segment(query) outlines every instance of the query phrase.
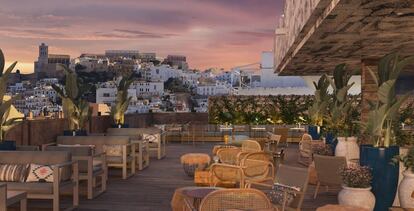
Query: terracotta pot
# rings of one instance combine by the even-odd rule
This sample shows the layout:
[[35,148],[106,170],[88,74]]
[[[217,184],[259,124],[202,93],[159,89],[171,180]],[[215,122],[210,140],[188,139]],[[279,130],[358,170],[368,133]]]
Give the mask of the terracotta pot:
[[403,172],[403,176],[404,176],[399,186],[398,193],[399,198],[401,207],[404,208],[414,208],[414,197],[413,199],[414,193],[414,174],[411,170],[407,170]]
[[364,208],[369,210],[371,211],[374,209],[375,205],[375,197],[373,193],[371,191],[371,187],[367,188],[354,188],[343,186],[343,188],[338,195],[338,201],[340,205],[346,205]]
[[338,143],[335,149],[335,156],[341,156],[346,158],[348,160],[346,161],[352,160],[359,159],[360,151],[357,141],[357,138],[355,137],[337,137]]

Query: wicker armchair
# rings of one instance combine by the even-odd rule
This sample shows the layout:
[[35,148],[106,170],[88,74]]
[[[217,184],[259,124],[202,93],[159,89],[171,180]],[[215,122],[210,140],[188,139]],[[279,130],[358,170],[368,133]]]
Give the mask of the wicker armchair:
[[316,155],[315,153],[314,158],[315,166],[317,174],[318,180],[314,195],[314,199],[316,199],[319,189],[320,186],[323,185],[328,189],[329,186],[340,186],[342,185],[342,181],[340,173],[340,168],[341,168],[347,165],[345,157],[328,156]]
[[[276,182],[286,185],[300,188],[300,191],[293,191],[296,195],[292,202],[287,206],[285,201],[283,204],[275,204],[275,208],[276,207],[283,211],[288,210],[296,211],[300,211],[303,203],[304,197],[306,193],[308,185],[309,175],[309,168],[301,168],[284,165],[280,165],[276,174]],[[246,185],[247,188],[251,188],[253,186],[265,187],[266,189],[270,189],[273,185],[252,182],[248,182]],[[289,192],[285,192],[286,195]],[[285,196],[285,200],[287,199]]]
[[241,161],[247,154],[255,152],[262,152],[263,150],[259,142],[252,140],[246,140],[242,142],[241,151],[237,156],[237,159],[240,164]]
[[312,161],[312,136],[308,135],[310,134],[304,133],[301,140],[299,143],[299,149],[298,162],[306,166],[310,165]]
[[274,166],[271,161],[271,157],[268,153],[260,152],[248,153],[241,161],[239,165],[232,165],[220,163],[213,164],[210,168],[210,186],[216,186],[221,183],[227,183],[236,184],[238,183],[241,188],[245,187],[245,182],[248,181],[260,183],[267,182],[273,182],[274,178]]
[[218,152],[216,153],[221,163],[232,165],[238,165],[238,156],[241,151],[241,149],[237,147],[231,147],[227,148],[222,148],[216,151]]
[[[234,209],[243,210],[274,210],[273,206],[265,194],[258,190],[254,189],[225,189],[214,191],[207,195],[201,202],[200,206],[199,211],[222,211]],[[191,207],[187,210],[196,210],[191,204],[186,201],[186,205]]]

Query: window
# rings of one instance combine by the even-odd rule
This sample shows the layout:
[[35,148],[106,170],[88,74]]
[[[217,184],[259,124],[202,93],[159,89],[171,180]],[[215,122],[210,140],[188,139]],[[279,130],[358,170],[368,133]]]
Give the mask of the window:
[[110,97],[110,94],[108,93],[103,93],[103,97]]

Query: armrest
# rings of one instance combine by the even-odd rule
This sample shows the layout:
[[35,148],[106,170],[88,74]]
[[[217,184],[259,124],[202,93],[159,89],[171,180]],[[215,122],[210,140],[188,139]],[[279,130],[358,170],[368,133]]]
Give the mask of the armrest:
[[62,168],[68,166],[70,166],[78,163],[77,162],[76,160],[72,160],[74,161],[70,161],[62,163],[52,165],[52,168]]
[[51,143],[42,144],[41,146],[41,150],[44,151],[45,150],[47,146],[55,146],[58,144],[55,142],[49,142]]
[[16,149],[18,151],[40,151],[40,150],[39,146],[23,145],[19,146],[17,146]]

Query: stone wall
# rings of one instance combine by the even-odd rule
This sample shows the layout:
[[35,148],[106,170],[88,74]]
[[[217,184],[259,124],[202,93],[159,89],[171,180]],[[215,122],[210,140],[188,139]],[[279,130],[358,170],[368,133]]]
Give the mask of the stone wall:
[[[44,120],[26,120],[9,131],[6,137],[6,140],[13,140],[17,142],[17,145],[39,145],[55,141],[57,136],[62,135],[64,130],[68,128],[65,119],[46,119]],[[190,122],[196,124],[208,124],[208,113],[149,113],[147,114],[136,114],[126,115],[125,120],[130,127],[147,127],[156,124],[181,124]],[[97,116],[92,118],[87,127],[88,133],[103,133],[111,126],[112,122],[110,116]]]

